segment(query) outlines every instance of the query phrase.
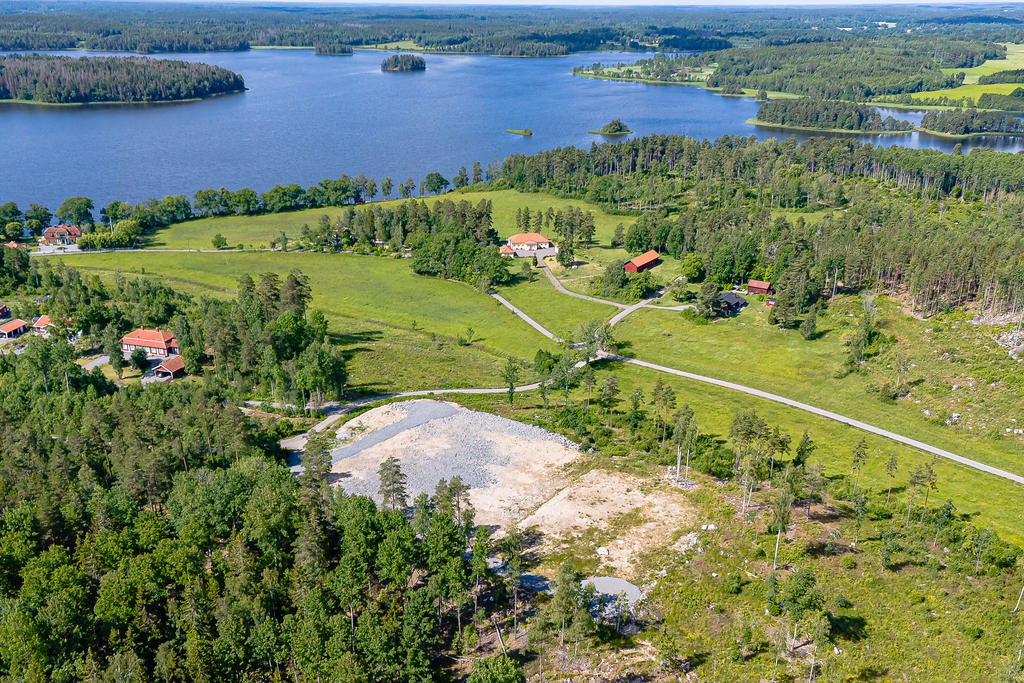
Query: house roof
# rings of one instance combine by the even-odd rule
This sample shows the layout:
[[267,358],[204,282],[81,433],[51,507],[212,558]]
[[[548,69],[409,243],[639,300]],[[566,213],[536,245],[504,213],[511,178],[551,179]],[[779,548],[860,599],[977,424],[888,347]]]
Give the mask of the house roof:
[[22,327],[27,327],[28,324],[23,320],[19,319],[14,319],[4,324],[0,325],[0,332],[9,333],[14,331]]
[[747,301],[733,292],[724,292],[717,295],[717,300],[723,302],[731,307],[738,306],[747,306]]
[[632,258],[629,262],[634,264],[635,266],[640,267],[658,260],[660,256],[658,252],[654,250],[650,250],[636,257]]
[[171,346],[176,346],[177,344],[175,337],[171,332],[159,329],[153,330],[142,328],[137,329],[121,338],[122,343],[132,345],[166,349]]
[[49,315],[44,315],[36,319],[32,327],[41,329],[45,327],[53,324],[50,319]]
[[527,233],[519,233],[511,236],[508,240],[508,244],[550,243],[550,240],[545,236],[539,233],[533,232]]
[[7,248],[21,249],[25,249],[25,246],[16,242],[12,240],[2,245]]
[[509,254],[513,253],[513,249],[509,246],[507,245],[501,245],[498,251],[502,254]]
[[757,288],[768,289],[772,286],[769,282],[752,279],[748,281],[747,286],[749,288]]
[[77,226],[60,224],[62,225],[48,227],[43,230],[43,237],[48,239],[60,234],[66,234],[76,238],[81,236],[81,229]]
[[171,357],[161,363],[157,366],[156,370],[162,370],[172,374],[183,371],[184,367],[182,358],[179,354],[175,356]]

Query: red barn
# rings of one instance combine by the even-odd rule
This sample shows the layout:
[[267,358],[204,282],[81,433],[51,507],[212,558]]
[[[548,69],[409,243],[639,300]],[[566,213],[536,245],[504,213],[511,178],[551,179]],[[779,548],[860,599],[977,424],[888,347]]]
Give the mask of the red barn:
[[640,272],[652,268],[659,263],[659,254],[654,250],[650,250],[626,262],[624,266],[624,271],[628,273]]
[[747,286],[747,294],[758,294],[769,295],[774,294],[774,290],[772,288],[770,283],[768,282],[756,280],[749,280]]

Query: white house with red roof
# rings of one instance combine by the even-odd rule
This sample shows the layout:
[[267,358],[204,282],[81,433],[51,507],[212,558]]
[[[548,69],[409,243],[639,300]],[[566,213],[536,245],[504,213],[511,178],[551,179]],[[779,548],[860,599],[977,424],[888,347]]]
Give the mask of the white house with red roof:
[[557,254],[557,247],[544,235],[534,232],[518,233],[509,237],[506,244],[499,247],[502,255],[517,257],[533,257],[537,256],[544,257]]
[[152,330],[141,327],[121,338],[121,348],[123,353],[130,353],[138,348],[144,350],[148,356],[165,357],[178,354],[179,352],[177,340],[171,332],[158,329]]
[[0,339],[11,339],[19,337],[28,331],[29,325],[26,321],[19,319],[14,319],[0,325]]
[[33,322],[32,328],[35,333],[45,337],[48,337],[51,332],[55,329],[55,325],[51,320],[49,315],[42,315]]
[[61,224],[57,226],[51,226],[44,229],[41,242],[46,245],[59,245],[63,246],[75,244],[82,233],[78,226]]

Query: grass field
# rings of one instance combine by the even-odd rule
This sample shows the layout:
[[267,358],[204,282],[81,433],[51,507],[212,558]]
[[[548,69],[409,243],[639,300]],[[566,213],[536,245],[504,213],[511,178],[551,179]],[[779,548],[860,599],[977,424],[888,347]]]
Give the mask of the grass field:
[[614,307],[569,297],[555,290],[546,277],[534,269],[534,282],[522,281],[512,286],[499,288],[498,292],[515,306],[556,335],[564,339],[568,339],[580,323],[596,319],[605,320],[619,310]]
[[[323,310],[332,324],[331,331],[341,334],[349,346],[371,350],[369,357],[358,360],[367,366],[353,380],[372,392],[371,385],[388,390],[442,386],[501,386],[500,367],[504,354],[531,360],[538,348],[554,348],[550,342],[494,300],[462,283],[417,276],[409,268],[408,261],[369,256],[254,252],[197,253],[135,252],[73,255],[63,258],[68,265],[97,270],[111,277],[114,271],[170,278],[169,286],[196,295],[212,287],[214,295],[229,296],[242,275],[272,271],[283,275],[297,268],[309,277],[313,293],[312,307]],[[472,345],[461,346],[456,339],[466,337],[469,327],[474,331]]]
[[[912,371],[911,380],[937,386],[931,396],[927,386],[919,388],[923,401],[918,404],[918,386],[914,386],[910,397],[895,405],[878,398],[861,372],[839,378],[835,376],[846,354],[843,339],[856,323],[845,315],[846,309],[838,305],[819,324],[819,339],[808,342],[795,331],[782,332],[767,322],[767,308],[755,302],[737,317],[698,327],[677,314],[641,309],[615,327],[615,339],[623,341],[622,353],[672,367],[736,382],[778,394],[865,421],[1002,468],[1024,475],[1024,442],[1010,436],[994,437],[1022,417],[1020,391],[1008,390],[997,405],[987,409],[989,429],[958,429],[936,423],[923,415],[924,409],[943,410],[940,395],[950,396],[941,373],[965,373],[954,363],[932,369],[922,377],[919,370]],[[895,313],[890,302],[879,302],[883,314],[881,330],[908,345],[911,357],[932,356],[921,322]],[[873,363],[880,363],[879,374],[892,375],[881,360],[868,362],[865,372],[871,373]],[[970,414],[972,397],[964,395],[961,411]]]
[[[250,216],[232,216],[200,219],[172,225],[159,230],[148,238],[146,247],[164,249],[211,249],[213,235],[221,233],[232,247],[241,244],[245,249],[265,248],[283,232],[291,239],[299,238],[303,224],[315,226],[323,215],[333,220],[349,207],[324,207],[291,212]],[[571,206],[594,212],[595,217],[596,239],[606,244],[610,241],[616,225],[621,222],[627,227],[636,221],[634,217],[610,215],[593,205],[582,202],[563,199],[540,193],[522,193],[512,190],[450,193],[441,197],[429,196],[421,199],[431,204],[442,198],[457,202],[463,199],[476,203],[483,199],[492,201],[492,217],[494,226],[501,237],[507,237],[517,232],[515,225],[515,214],[518,209],[530,208],[533,213],[551,208],[564,210]],[[408,200],[395,199],[377,202],[384,205],[391,205]]]
[[945,73],[950,74],[961,72],[965,73],[964,84],[976,84],[980,76],[987,75],[1007,70],[1024,69],[1024,44],[1006,43],[1007,55],[1005,59],[995,60],[988,60],[979,66],[965,69],[942,69]]
[[[982,85],[976,84],[964,85],[954,88],[912,93],[911,97],[916,100],[924,100],[941,97],[955,99],[968,98],[976,103],[979,96],[985,93],[992,93],[1006,95],[1021,87],[1022,84],[1008,83]],[[879,106],[885,106],[881,102]]]

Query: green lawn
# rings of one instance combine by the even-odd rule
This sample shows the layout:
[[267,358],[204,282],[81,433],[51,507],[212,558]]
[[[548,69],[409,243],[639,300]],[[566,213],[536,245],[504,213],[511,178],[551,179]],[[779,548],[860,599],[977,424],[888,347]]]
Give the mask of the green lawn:
[[[930,404],[934,412],[940,407],[927,385],[941,384],[941,372],[957,372],[955,363],[930,369],[926,375],[918,367],[911,371],[910,380],[927,386],[913,386],[911,397],[894,404],[883,401],[870,391],[871,383],[859,372],[837,379],[836,374],[846,354],[843,339],[856,322],[845,314],[856,310],[852,301],[846,308],[838,303],[819,325],[820,338],[806,342],[797,331],[781,331],[767,322],[767,309],[757,301],[736,317],[700,327],[673,313],[640,309],[615,327],[615,338],[624,342],[623,353],[641,359],[758,388],[852,417],[1013,472],[1024,474],[1024,442],[1010,436],[994,436],[1011,425],[1010,417],[1023,418],[1019,389],[1005,390],[996,407],[988,408],[989,419],[998,423],[985,430],[958,429],[935,423],[922,413]],[[881,330],[887,335],[896,335],[902,344],[908,345],[910,358],[934,356],[922,329],[928,324],[894,313],[892,303],[880,300]],[[870,379],[878,381],[877,375],[891,375],[883,357],[867,362],[864,371]],[[959,410],[966,414],[972,405],[966,391]]]
[[604,320],[615,314],[619,309],[609,306],[567,296],[555,290],[546,277],[535,269],[533,282],[523,281],[511,286],[499,288],[498,293],[557,336],[567,340],[581,323],[595,319]]

